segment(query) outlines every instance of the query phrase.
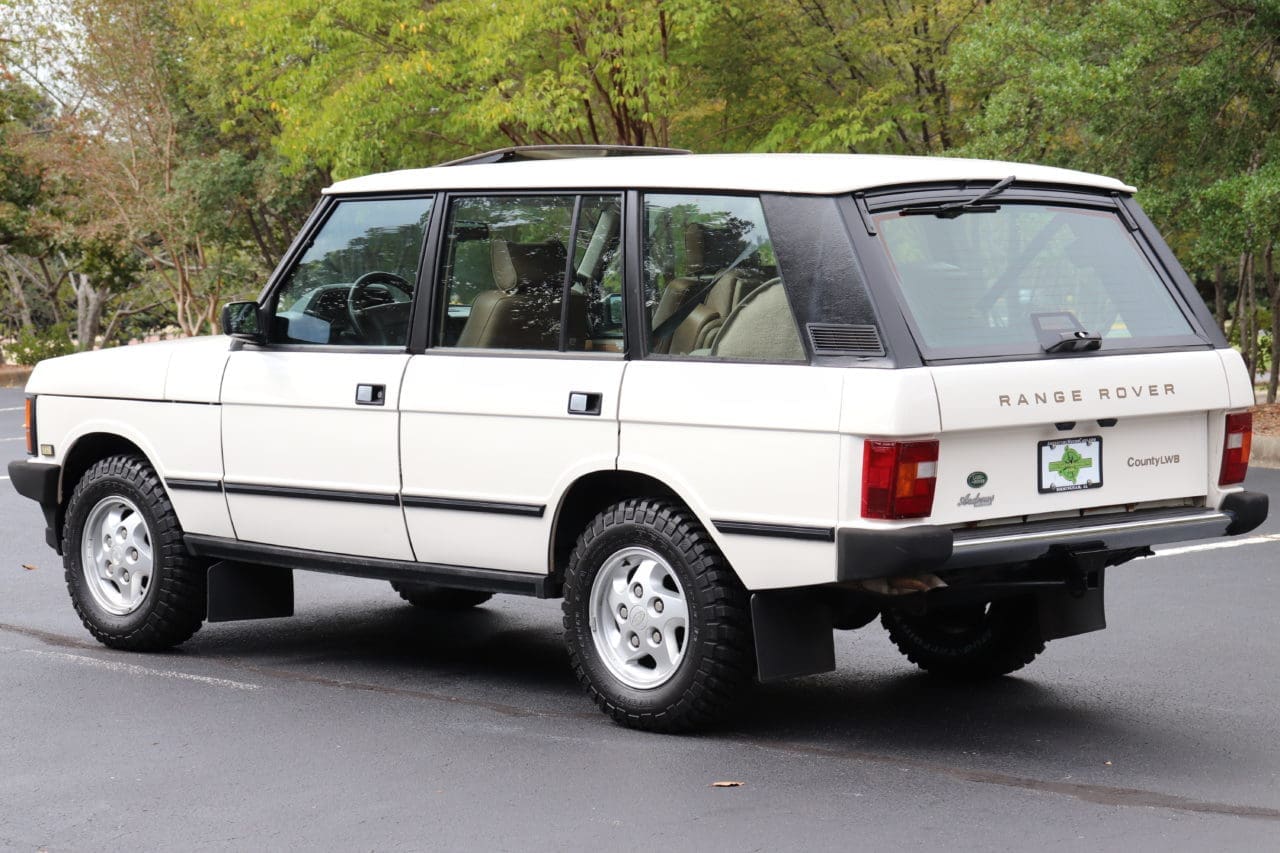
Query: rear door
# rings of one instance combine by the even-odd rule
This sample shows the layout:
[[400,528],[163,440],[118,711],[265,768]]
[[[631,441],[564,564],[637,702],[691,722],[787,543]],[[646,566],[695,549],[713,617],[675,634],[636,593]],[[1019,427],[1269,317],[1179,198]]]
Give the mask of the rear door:
[[420,561],[538,574],[548,572],[550,532],[558,498],[581,474],[615,468],[618,449],[618,401],[624,367],[621,291],[621,195],[548,193],[537,195],[459,195],[450,197],[440,250],[432,348],[410,359],[400,402],[404,511],[414,551]]

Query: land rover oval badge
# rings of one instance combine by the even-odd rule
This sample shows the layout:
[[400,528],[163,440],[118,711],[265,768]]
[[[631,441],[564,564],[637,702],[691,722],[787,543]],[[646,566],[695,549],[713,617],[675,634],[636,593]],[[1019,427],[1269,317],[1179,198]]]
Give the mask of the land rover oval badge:
[[980,471],[976,471],[969,474],[967,478],[967,484],[972,488],[980,488],[986,485],[988,478],[985,472]]

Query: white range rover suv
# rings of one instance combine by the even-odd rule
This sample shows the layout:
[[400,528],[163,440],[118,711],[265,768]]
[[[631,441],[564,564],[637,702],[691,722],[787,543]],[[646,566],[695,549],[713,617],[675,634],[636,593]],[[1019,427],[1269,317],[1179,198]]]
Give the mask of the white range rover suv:
[[576,675],[599,706],[621,724],[655,730],[687,730],[726,715],[752,681],[831,670],[834,632],[881,620],[900,650],[921,668],[953,678],[987,678],[1022,668],[1051,640],[1104,628],[1104,570],[1150,552],[1152,544],[1243,533],[1266,518],[1267,496],[1241,490],[1250,450],[1252,383],[1183,271],[1123,182],[1040,166],[954,159],[832,155],[693,155],[669,150],[508,149],[441,167],[366,176],[331,186],[257,301],[226,306],[223,336],[112,349],[41,362],[28,383],[28,459],[9,466],[13,486],[42,505],[49,544],[63,554],[71,599],[89,632],[110,647],[153,651],[183,642],[205,622],[292,614],[295,568],[389,580],[407,601],[426,608],[470,608],[497,592],[563,598],[564,635]]

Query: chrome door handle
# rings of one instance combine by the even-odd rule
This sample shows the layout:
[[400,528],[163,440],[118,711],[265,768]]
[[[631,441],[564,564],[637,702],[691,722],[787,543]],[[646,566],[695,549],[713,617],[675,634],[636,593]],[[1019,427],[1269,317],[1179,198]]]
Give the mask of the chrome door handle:
[[601,393],[581,392],[574,392],[569,393],[568,414],[597,416],[601,414],[602,398]]
[[385,403],[385,385],[379,384],[358,384],[356,388],[355,402],[359,405],[383,406]]

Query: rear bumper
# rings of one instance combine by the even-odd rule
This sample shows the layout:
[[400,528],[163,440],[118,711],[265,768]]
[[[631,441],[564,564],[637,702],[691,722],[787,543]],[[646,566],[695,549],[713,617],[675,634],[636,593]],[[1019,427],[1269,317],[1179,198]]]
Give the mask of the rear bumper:
[[1005,527],[993,527],[956,531],[931,524],[884,530],[845,528],[837,532],[838,580],[843,581],[910,575],[976,567],[1031,562],[1062,550],[1116,551],[1172,542],[1241,534],[1256,528],[1268,515],[1268,495],[1240,491],[1227,496],[1220,510],[1197,508],[1140,511],[1122,515],[1048,521]]
[[39,503],[46,521],[46,542],[56,550],[60,549],[57,532],[59,508],[58,498],[61,467],[57,465],[43,464],[26,460],[16,460],[9,463],[8,472],[12,485],[18,493]]

